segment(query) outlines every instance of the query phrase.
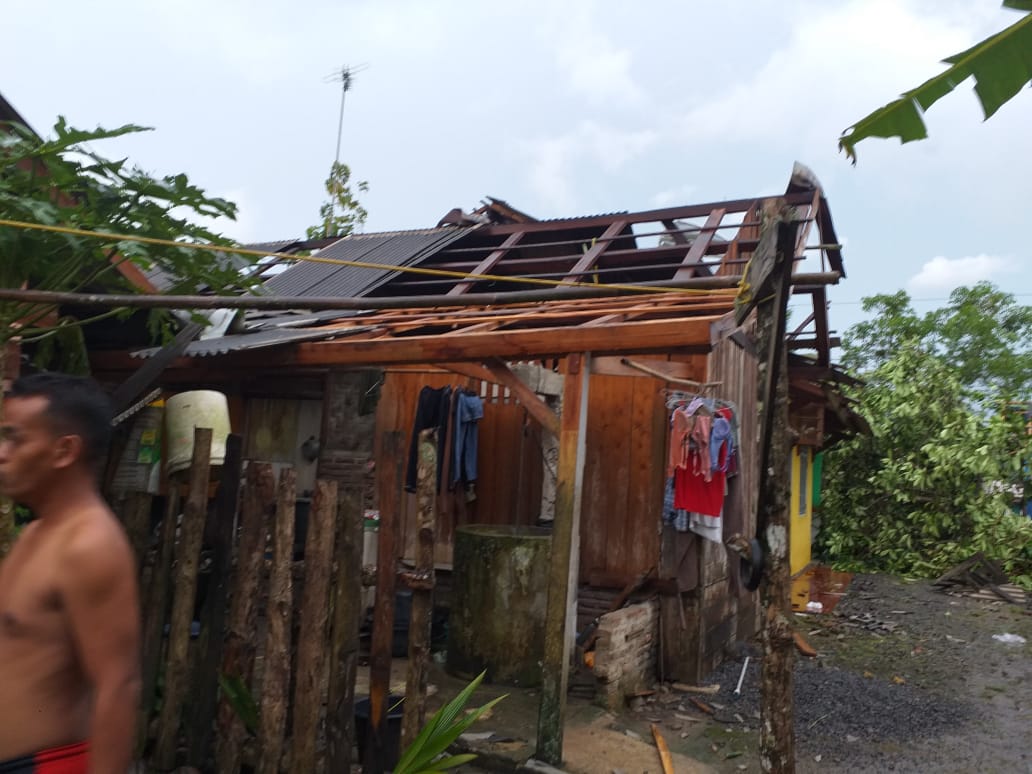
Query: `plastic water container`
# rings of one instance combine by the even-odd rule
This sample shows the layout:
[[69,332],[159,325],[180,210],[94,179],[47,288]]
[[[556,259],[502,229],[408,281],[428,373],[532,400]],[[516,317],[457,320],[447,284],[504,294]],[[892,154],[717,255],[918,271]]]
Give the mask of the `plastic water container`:
[[212,428],[211,466],[220,466],[224,463],[226,439],[230,432],[230,421],[227,397],[222,392],[207,390],[198,390],[180,393],[171,397],[166,401],[165,412],[167,443],[167,473],[175,473],[189,468],[193,453],[194,432],[196,428]]

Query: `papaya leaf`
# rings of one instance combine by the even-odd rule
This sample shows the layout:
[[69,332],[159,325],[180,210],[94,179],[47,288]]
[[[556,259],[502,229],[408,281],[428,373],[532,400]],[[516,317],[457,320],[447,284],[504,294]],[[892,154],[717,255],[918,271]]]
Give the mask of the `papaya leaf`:
[[[845,130],[839,138],[839,147],[855,165],[857,160],[856,145],[869,137],[898,138],[904,143],[927,138],[927,129],[923,117],[924,112],[970,77],[975,79],[975,91],[987,120],[1032,80],[1032,13],[1026,13],[1020,20],[966,50],[943,60],[949,66],[946,70],[903,94],[897,99],[871,113]],[[1019,10],[1032,11],[1032,0],[1009,0],[1005,5]]]

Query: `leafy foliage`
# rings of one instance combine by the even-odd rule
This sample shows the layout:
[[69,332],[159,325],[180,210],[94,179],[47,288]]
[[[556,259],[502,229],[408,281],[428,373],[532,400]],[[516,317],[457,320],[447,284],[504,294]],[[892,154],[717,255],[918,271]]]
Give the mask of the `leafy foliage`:
[[[204,288],[218,293],[238,288],[244,282],[237,267],[187,243],[230,244],[227,240],[198,221],[236,215],[235,204],[209,196],[182,174],[154,177],[122,160],[110,160],[94,150],[92,144],[148,130],[131,124],[114,129],[83,130],[70,127],[63,117],[56,122],[51,139],[41,138],[22,125],[5,125],[0,133],[0,219],[183,242],[181,246],[145,244],[128,240],[118,241],[7,226],[0,227],[0,286],[56,291],[131,290],[116,267],[126,261],[143,270],[159,268],[175,280],[170,293],[192,293]],[[67,317],[55,319],[52,307],[6,301],[0,305],[0,343],[17,334],[27,338],[49,335],[85,321]],[[103,316],[120,313],[114,309]]]
[[910,575],[935,575],[978,550],[999,560],[1017,581],[1032,587],[1032,520],[1014,515],[1009,487],[1024,484],[1027,497],[1032,443],[1022,413],[1006,409],[1017,397],[1027,404],[1032,395],[1032,374],[1028,366],[1030,311],[986,284],[955,291],[948,306],[921,317],[914,313],[904,293],[865,299],[866,308],[883,314],[852,329],[846,339],[847,359],[867,382],[858,392],[859,407],[873,429],[871,435],[852,438],[826,454],[818,550],[838,564]]
[[397,766],[393,770],[394,774],[433,774],[455,768],[473,760],[476,756],[469,754],[446,756],[446,751],[469,726],[506,696],[501,696],[462,716],[462,710],[484,678],[486,673],[481,673],[453,699],[436,713],[402,755]]
[[1032,3],[1027,0],[1005,0],[1004,7],[1026,12],[1022,19],[968,49],[943,60],[949,66],[946,70],[865,117],[846,130],[839,139],[839,146],[855,164],[857,143],[869,137],[899,137],[902,143],[927,138],[927,129],[922,116],[932,105],[970,77],[975,79],[975,91],[987,120],[1032,80],[1032,12]]
[[[325,189],[330,199],[320,207],[321,224],[309,227],[306,232],[308,239],[314,239],[335,236],[343,237],[351,234],[363,227],[368,217],[368,212],[359,201],[351,183],[351,168],[342,162],[334,162],[329,176],[325,182]],[[354,186],[361,193],[366,193],[369,189],[367,181],[357,181]]]

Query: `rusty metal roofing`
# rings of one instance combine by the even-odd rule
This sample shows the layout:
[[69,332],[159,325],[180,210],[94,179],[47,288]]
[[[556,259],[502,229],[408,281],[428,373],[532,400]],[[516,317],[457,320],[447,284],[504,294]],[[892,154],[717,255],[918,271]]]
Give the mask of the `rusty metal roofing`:
[[[212,339],[195,341],[188,345],[183,354],[188,357],[209,357],[294,343],[323,340],[368,331],[366,326],[348,328],[307,327],[303,328],[271,328],[245,333],[227,335]],[[155,347],[131,353],[134,358],[149,358],[158,353],[161,348]],[[339,318],[341,313],[334,315]]]
[[[158,292],[164,292],[169,290],[176,284],[176,278],[162,267],[155,265],[143,272],[146,278]],[[241,272],[255,262],[253,258],[234,253],[220,253],[213,253],[213,260],[225,266],[229,266]],[[281,240],[277,241],[243,244],[242,247],[252,250],[272,252],[281,252],[286,251],[298,242],[298,240]]]
[[318,257],[370,263],[381,265],[385,268],[380,270],[313,262],[300,262],[267,281],[265,288],[275,295],[303,296],[308,295],[351,297],[361,297],[398,274],[393,268],[414,265],[468,233],[470,228],[447,227],[422,230],[350,235],[317,252]]

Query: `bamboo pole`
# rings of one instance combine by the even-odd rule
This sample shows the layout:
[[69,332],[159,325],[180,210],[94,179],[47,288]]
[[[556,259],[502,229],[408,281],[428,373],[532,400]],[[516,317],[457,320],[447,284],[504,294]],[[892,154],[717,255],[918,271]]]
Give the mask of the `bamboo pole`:
[[[371,298],[363,297],[247,296],[212,296],[125,294],[98,294],[0,288],[0,300],[45,305],[63,305],[113,308],[220,309],[224,308],[266,310],[363,310],[441,307],[485,306],[568,299],[605,297],[670,290],[717,290],[737,287],[742,279],[738,274],[634,284],[640,291],[631,290],[629,286],[609,287],[603,285],[563,286],[538,290],[467,294],[453,296],[435,295]],[[793,282],[802,285],[820,285],[837,284],[841,273],[832,271],[794,275]]]
[[163,700],[154,759],[158,768],[167,772],[175,767],[182,713],[189,683],[189,656],[190,632],[196,599],[198,565],[207,511],[212,435],[211,428],[195,428],[194,445],[189,480],[189,486],[176,557],[174,597],[168,641],[168,655],[166,667]]
[[418,446],[417,485],[417,552],[414,576],[418,579],[418,585],[413,586],[409,634],[408,669],[403,717],[401,744],[403,748],[416,739],[425,721],[428,676],[430,656],[434,574],[434,549],[437,491],[437,432],[432,428],[420,432]]
[[316,748],[323,698],[323,682],[327,660],[326,635],[329,616],[329,591],[332,566],[338,487],[337,482],[317,480],[309,518],[304,557],[304,583],[301,603],[296,678],[293,708],[291,771],[297,774],[311,774],[317,770]]
[[658,750],[663,771],[664,774],[675,774],[673,766],[671,753],[667,744],[657,724],[651,723],[651,730]]
[[[243,502],[241,509],[239,547],[236,564],[231,583],[231,599],[221,673],[226,679],[238,681],[247,691],[251,688],[255,656],[255,634],[257,623],[257,603],[262,587],[262,569],[268,531],[276,505],[275,481],[272,466],[268,463],[250,462],[247,468]],[[220,699],[217,716],[218,732],[216,740],[216,770],[221,774],[239,774],[245,729],[227,696],[223,694]]]
[[296,470],[288,467],[281,470],[277,495],[276,523],[273,533],[273,552],[266,612],[267,634],[263,668],[259,731],[260,752],[257,768],[257,774],[279,774],[283,754],[291,664],[291,628],[293,599],[292,574],[296,495]]
[[192,707],[189,739],[190,747],[189,762],[198,767],[205,766],[213,751],[212,747],[218,694],[218,674],[222,663],[232,560],[234,529],[238,504],[243,461],[242,457],[243,439],[238,433],[227,436],[219,486],[216,493],[213,518],[208,525],[208,542],[212,551],[212,564],[209,576],[207,597],[201,615],[201,656],[194,683],[196,687]]
[[163,632],[168,610],[170,580],[180,501],[180,476],[174,473],[169,479],[168,490],[158,546],[153,567],[151,569],[144,614],[142,645],[141,715],[139,725],[139,738],[137,754],[142,756],[150,736],[151,717],[154,709],[155,694],[163,647]]
[[590,355],[570,355],[567,360],[560,428],[556,502],[549,570],[545,641],[542,674],[542,688],[538,718],[537,741],[537,758],[557,767],[562,762],[563,730],[570,659],[575,621],[571,621],[571,611],[575,610],[578,568],[580,518],[584,464],[586,453],[586,428],[590,374]]

